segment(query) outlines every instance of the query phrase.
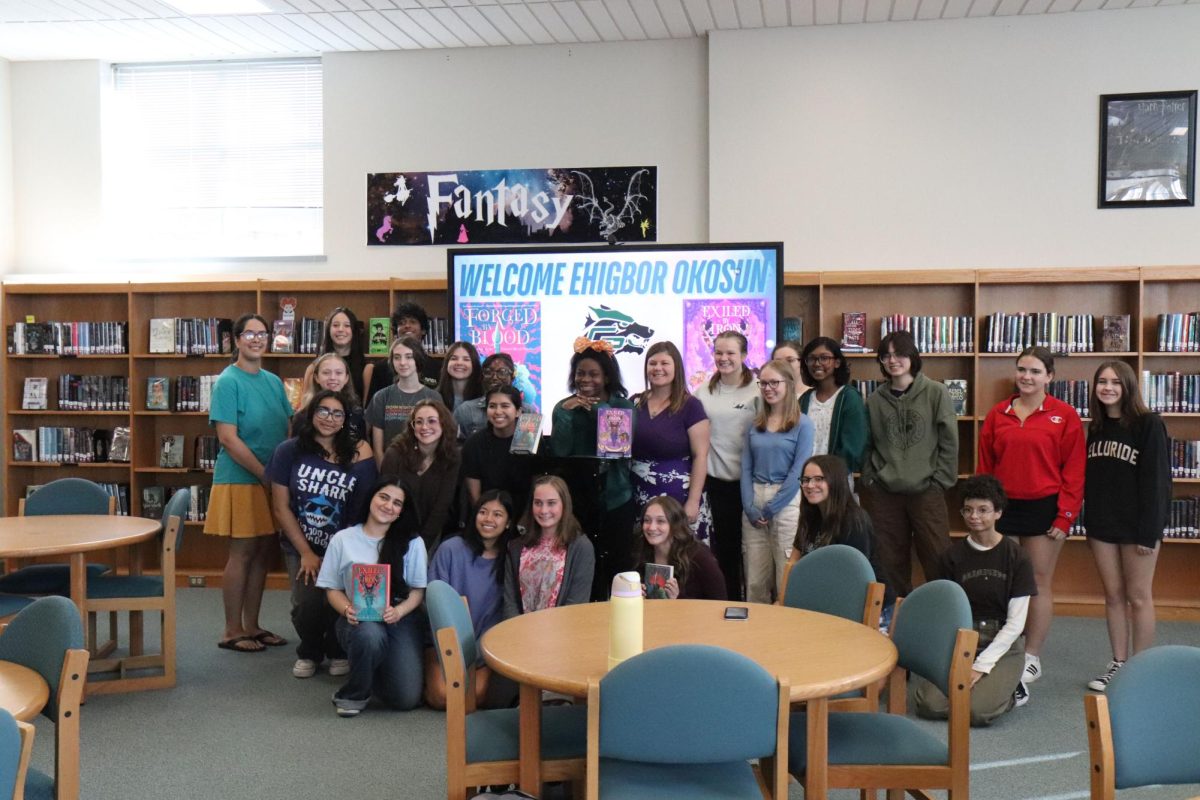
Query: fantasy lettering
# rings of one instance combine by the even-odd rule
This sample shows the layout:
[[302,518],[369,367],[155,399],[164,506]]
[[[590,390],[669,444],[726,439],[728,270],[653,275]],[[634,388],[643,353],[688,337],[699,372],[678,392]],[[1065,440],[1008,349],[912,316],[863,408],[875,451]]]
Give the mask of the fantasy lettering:
[[508,185],[503,179],[491,189],[474,193],[459,183],[457,173],[437,175],[431,174],[428,179],[429,192],[427,201],[430,242],[434,241],[439,211],[447,204],[459,219],[471,219],[489,225],[507,226],[508,216],[521,220],[527,218],[531,228],[554,228],[561,223],[573,199],[574,195],[552,196],[541,190],[530,197],[529,189],[523,184]]

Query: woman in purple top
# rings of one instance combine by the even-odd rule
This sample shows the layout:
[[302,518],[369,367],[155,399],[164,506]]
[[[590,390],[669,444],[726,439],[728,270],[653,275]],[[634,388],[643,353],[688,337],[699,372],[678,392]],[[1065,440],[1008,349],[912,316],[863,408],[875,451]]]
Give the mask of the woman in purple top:
[[710,440],[710,425],[702,403],[687,392],[681,354],[672,342],[657,342],[648,349],[645,364],[646,389],[636,403],[632,457],[633,489],[638,508],[644,507],[652,498],[665,494],[680,502],[697,538],[707,542],[712,516],[703,489],[707,474],[707,463]]

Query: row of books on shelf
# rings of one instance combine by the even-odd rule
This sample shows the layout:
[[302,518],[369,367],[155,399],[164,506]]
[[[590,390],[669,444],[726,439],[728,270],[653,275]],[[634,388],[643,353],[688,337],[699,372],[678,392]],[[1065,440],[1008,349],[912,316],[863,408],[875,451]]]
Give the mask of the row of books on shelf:
[[47,321],[41,323],[27,320],[6,326],[7,353],[17,355],[119,355],[128,353],[128,322]]
[[913,316],[901,314],[896,314],[881,319],[881,338],[895,331],[909,331],[913,336],[918,350],[923,353],[971,353],[974,349],[974,319],[969,316]]
[[[108,496],[116,498],[116,506],[117,514],[121,516],[129,516],[131,512],[129,496],[129,483],[96,482],[98,486],[104,490]],[[30,484],[25,486],[25,500],[30,497],[46,484]]]
[[[1200,539],[1200,497],[1172,498],[1169,506],[1167,523],[1163,530],[1163,539]],[[1086,529],[1086,514],[1084,519],[1076,522],[1069,529],[1068,536],[1075,538],[1085,538],[1087,534]]]
[[1157,332],[1158,352],[1200,352],[1200,312],[1184,312],[1182,313],[1168,313],[1158,315]]
[[1163,373],[1142,372],[1142,392],[1144,400],[1151,411],[1162,413],[1193,413],[1200,412],[1200,374],[1183,374],[1179,372]]
[[90,463],[108,461],[112,435],[112,431],[87,427],[60,427],[45,426],[34,429],[17,429],[13,431],[13,462]]
[[[127,411],[130,407],[129,384],[127,377],[116,375],[90,375],[64,374],[58,377],[57,409],[68,411]],[[48,379],[44,377],[31,377],[24,380],[22,410],[46,410],[48,406]]]
[[302,317],[297,319],[283,319],[274,321],[271,341],[270,352],[284,354],[294,353],[299,354],[320,354],[324,332],[324,321],[320,319]]
[[1088,419],[1089,413],[1090,381],[1086,379],[1080,380],[1057,380],[1051,381],[1047,388],[1047,394],[1072,406],[1081,419]]
[[1171,472],[1172,478],[1200,478],[1200,441],[1168,438]]
[[[942,381],[946,386],[952,402],[953,402],[956,416],[965,416],[968,412],[968,392],[969,382],[964,379],[949,379]],[[851,381],[851,388],[856,388],[865,402],[885,381],[880,380],[867,379],[865,380]]]
[[187,488],[190,492],[190,498],[189,507],[185,521],[198,522],[205,520],[211,487],[206,484],[198,484],[185,487],[165,486],[147,486],[142,489],[142,497],[141,516],[153,519],[160,519],[164,511],[166,504],[176,492],[183,488]]
[[232,320],[228,318],[152,318],[149,322],[149,354],[168,354],[199,355],[232,353]]
[[[1095,353],[1094,318],[1093,314],[1067,314],[1055,312],[1010,313],[998,312],[986,317],[982,344],[984,353],[1016,353],[1028,347],[1041,346],[1058,353]],[[1129,315],[1104,317],[1104,335],[1101,341],[1103,352],[1125,352],[1129,350]]]
[[210,408],[212,389],[219,375],[203,375],[199,376],[178,376],[173,381],[168,377],[156,376],[147,378],[146,409],[164,411],[208,411]]
[[[185,442],[187,437],[182,434],[167,434],[160,436],[160,442],[158,464],[159,468],[176,469],[184,468]],[[214,469],[219,447],[218,438],[212,435],[201,435],[194,438],[192,467],[200,469]]]

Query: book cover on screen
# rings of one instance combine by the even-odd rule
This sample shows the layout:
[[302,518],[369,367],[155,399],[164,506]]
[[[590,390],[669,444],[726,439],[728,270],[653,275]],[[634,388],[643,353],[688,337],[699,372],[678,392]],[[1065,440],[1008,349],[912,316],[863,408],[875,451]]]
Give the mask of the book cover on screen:
[[673,578],[673,566],[647,562],[645,566],[645,577],[646,597],[653,599],[666,599],[667,595],[665,587],[667,582]]
[[597,412],[597,442],[596,457],[612,459],[629,457],[631,451],[633,416],[633,409],[606,407],[598,407]]
[[352,565],[352,576],[353,594],[351,602],[355,609],[358,622],[370,621],[382,622],[384,610],[388,604],[390,596],[390,564],[367,564],[357,563]]
[[387,355],[390,341],[390,317],[375,317],[368,320],[367,331],[368,353],[372,355]]
[[866,352],[866,312],[843,312],[842,350],[852,352]]
[[747,365],[755,370],[767,361],[766,340],[773,337],[774,331],[767,331],[768,311],[766,298],[738,298],[732,299],[683,300],[684,338],[683,358],[687,385],[692,392],[707,382],[714,370],[713,351],[716,337],[729,329],[745,335],[748,343]]
[[539,446],[542,434],[542,413],[525,412],[519,415],[513,437],[510,446],[510,453],[519,454],[536,454]]
[[538,388],[542,381],[542,318],[540,302],[465,302],[458,307],[457,327],[463,339],[470,342],[476,347],[481,360],[500,351],[512,356],[515,366],[513,385],[522,392],[523,404],[526,408],[541,409],[542,403]]

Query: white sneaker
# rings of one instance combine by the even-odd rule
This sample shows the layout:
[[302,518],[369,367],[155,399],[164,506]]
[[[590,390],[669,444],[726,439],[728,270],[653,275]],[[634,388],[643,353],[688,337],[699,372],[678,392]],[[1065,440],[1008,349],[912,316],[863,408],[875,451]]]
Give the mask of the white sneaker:
[[1029,692],[1024,681],[1018,683],[1018,685],[1013,696],[1014,707],[1021,707],[1027,704],[1030,698]]
[[303,679],[312,677],[316,673],[318,665],[316,661],[302,658],[295,662],[292,669],[292,673],[294,677]]
[[341,659],[331,659],[329,665],[328,672],[330,676],[338,677],[347,675],[350,670],[350,664],[348,659],[343,658]]
[[336,713],[339,717],[348,718],[357,717],[360,713],[360,709],[354,708],[336,707]]
[[1090,681],[1087,685],[1090,690],[1098,692],[1105,692],[1108,685],[1125,663],[1124,661],[1111,660],[1104,673]]
[[1039,656],[1026,654],[1025,659],[1025,668],[1022,675],[1022,681],[1027,684],[1035,682],[1042,676],[1042,668]]

